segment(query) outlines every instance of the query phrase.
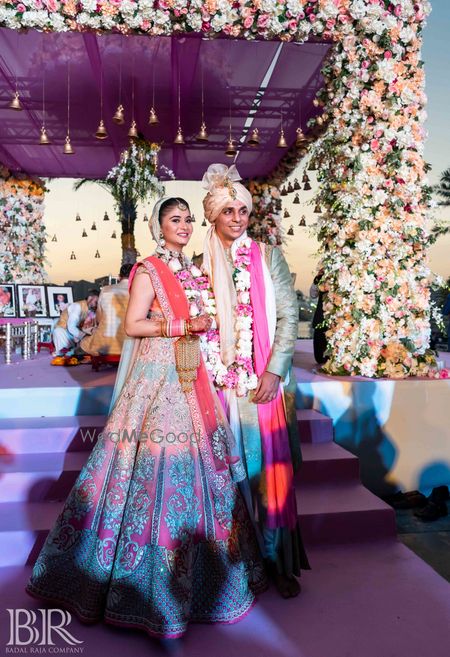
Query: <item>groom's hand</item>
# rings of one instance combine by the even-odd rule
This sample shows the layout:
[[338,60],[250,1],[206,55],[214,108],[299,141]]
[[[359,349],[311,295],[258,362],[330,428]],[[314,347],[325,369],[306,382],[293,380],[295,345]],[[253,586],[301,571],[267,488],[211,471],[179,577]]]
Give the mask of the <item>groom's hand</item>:
[[252,400],[255,403],[262,404],[270,402],[276,397],[280,383],[280,376],[267,371],[265,371],[260,378]]

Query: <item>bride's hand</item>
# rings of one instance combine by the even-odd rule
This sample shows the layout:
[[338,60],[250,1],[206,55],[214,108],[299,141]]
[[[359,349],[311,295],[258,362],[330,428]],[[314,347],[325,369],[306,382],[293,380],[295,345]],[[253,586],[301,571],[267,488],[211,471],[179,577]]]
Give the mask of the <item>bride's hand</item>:
[[211,327],[212,322],[212,318],[207,314],[203,314],[190,320],[190,328],[192,333],[200,333],[208,331]]

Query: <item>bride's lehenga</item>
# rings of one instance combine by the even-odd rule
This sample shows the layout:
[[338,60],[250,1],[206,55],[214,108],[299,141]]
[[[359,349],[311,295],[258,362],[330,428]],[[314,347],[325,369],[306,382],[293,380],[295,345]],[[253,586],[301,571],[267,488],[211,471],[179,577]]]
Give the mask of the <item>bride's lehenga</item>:
[[[35,564],[27,589],[31,595],[58,603],[74,611],[81,620],[91,622],[102,619],[119,625],[139,627],[156,636],[173,637],[182,635],[189,622],[233,622],[242,617],[252,606],[255,593],[265,588],[265,579],[253,528],[237,482],[244,475],[239,463],[234,469],[226,466],[229,432],[217,401],[213,397],[213,423],[196,388],[187,393],[182,392],[174,357],[174,338],[143,338],[133,365],[101,436],[89,456]],[[157,295],[150,317],[168,317],[171,301],[154,267],[145,261]],[[212,393],[203,389],[204,398]]]

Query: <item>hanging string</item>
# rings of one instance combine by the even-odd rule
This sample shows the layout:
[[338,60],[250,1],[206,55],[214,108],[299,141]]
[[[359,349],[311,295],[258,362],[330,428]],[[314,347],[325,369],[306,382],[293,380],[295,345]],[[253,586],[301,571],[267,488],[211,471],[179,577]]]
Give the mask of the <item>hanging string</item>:
[[71,137],[70,136],[70,61],[68,58],[67,63],[67,136]]

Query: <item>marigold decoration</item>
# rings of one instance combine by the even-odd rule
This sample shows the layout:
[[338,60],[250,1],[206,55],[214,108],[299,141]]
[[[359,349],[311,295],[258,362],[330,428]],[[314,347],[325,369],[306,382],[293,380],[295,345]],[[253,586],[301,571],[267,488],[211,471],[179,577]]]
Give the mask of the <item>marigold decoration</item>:
[[35,28],[49,30],[102,30],[157,35],[201,31],[206,37],[221,33],[233,37],[303,41],[321,38],[334,41],[323,70],[325,87],[314,103],[321,115],[310,120],[298,148],[291,148],[267,180],[250,182],[255,205],[251,234],[275,245],[283,241],[278,205],[279,189],[307,151],[310,136],[318,139],[312,148],[320,190],[315,200],[323,210],[318,222],[322,253],[324,305],[329,348],[328,373],[396,377],[431,374],[434,370],[433,356],[427,354],[430,332],[429,273],[425,251],[430,242],[428,220],[430,197],[423,156],[425,110],[424,75],[420,54],[422,30],[431,5],[427,0],[259,0],[238,2],[187,0],[151,2],[144,0],[95,3],[91,0],[49,2],[5,0],[0,8],[0,25],[14,29]]
[[47,280],[45,269],[45,245],[47,238],[43,218],[45,185],[39,180],[35,180],[25,177],[14,177],[6,168],[0,167],[0,281],[8,283],[18,283],[41,284]]

